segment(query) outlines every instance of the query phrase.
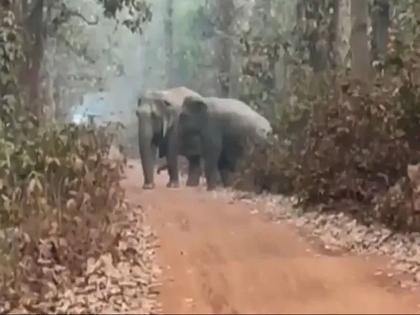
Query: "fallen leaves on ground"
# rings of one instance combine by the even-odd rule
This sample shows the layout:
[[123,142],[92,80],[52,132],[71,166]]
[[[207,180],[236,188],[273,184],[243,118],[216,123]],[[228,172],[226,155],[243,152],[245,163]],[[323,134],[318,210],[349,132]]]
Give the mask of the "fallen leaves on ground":
[[373,223],[368,226],[359,222],[350,215],[338,212],[306,211],[293,206],[294,202],[293,198],[269,194],[261,195],[221,189],[212,193],[215,198],[223,198],[230,202],[238,201],[249,204],[251,211],[257,208],[272,221],[279,222],[285,222],[296,226],[304,231],[306,235],[313,236],[321,241],[326,250],[332,251],[349,252],[366,255],[379,255],[391,257],[390,266],[396,273],[410,275],[410,280],[399,280],[400,287],[407,288],[420,285],[420,233],[403,233],[395,232],[379,223]]
[[[64,241],[53,237],[41,240],[38,245],[39,254],[36,263],[41,273],[37,275],[27,275],[28,282],[23,290],[24,294],[19,300],[19,306],[10,311],[6,308],[12,304],[8,302],[0,312],[25,313],[61,313],[84,314],[107,313],[131,313],[152,314],[161,312],[157,299],[159,291],[160,270],[156,264],[155,257],[155,251],[158,246],[157,240],[150,227],[145,224],[143,211],[139,208],[131,208],[125,204],[119,211],[114,214],[108,231],[113,235],[114,244],[105,252],[99,254],[95,257],[86,257],[85,264],[79,275],[75,276],[68,268],[58,263],[54,256],[57,249],[65,246]],[[23,270],[32,271],[33,255],[28,255],[20,264]],[[37,281],[42,281],[41,292],[34,289]],[[83,255],[87,253],[79,253]]]

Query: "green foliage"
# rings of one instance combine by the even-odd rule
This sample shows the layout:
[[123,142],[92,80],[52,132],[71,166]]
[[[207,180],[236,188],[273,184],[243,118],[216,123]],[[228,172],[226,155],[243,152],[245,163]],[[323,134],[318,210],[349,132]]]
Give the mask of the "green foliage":
[[19,62],[23,60],[22,41],[22,37],[15,22],[15,17],[11,10],[4,10],[0,12],[0,90],[2,98],[1,103],[13,103],[13,107],[17,105],[17,101],[15,94],[17,91],[17,72],[19,69]]
[[152,17],[152,13],[149,4],[144,0],[96,0],[103,5],[104,9],[104,15],[109,18],[116,18],[117,13],[125,9],[128,13],[128,17],[123,19],[122,24],[134,32],[137,31],[141,33],[142,31],[142,25],[146,22],[150,21]]
[[270,116],[269,108],[276,102],[277,96],[274,88],[275,82],[274,65],[279,59],[279,54],[282,47],[283,43],[281,38],[272,38],[266,39],[260,36],[252,36],[251,32],[246,32],[240,39],[242,49],[242,53],[245,57],[242,66],[242,76],[243,86],[241,98],[253,107]]
[[[3,281],[2,295],[0,298],[20,304],[20,299],[29,295],[33,298],[26,307],[37,305],[45,299],[44,294],[49,291],[48,285],[32,286],[33,277],[44,277],[42,266],[39,262],[43,255],[41,250],[42,240],[48,237],[55,240],[53,244],[54,257],[50,263],[61,265],[71,272],[69,281],[80,273],[88,253],[93,254],[103,246],[108,233],[105,229],[109,221],[108,216],[116,209],[122,206],[124,195],[119,185],[121,162],[109,158],[111,139],[104,129],[97,130],[93,127],[69,125],[60,129],[53,126],[47,130],[38,129],[31,118],[22,118],[17,126],[3,129],[0,154],[0,172],[1,176],[0,187],[0,231],[17,231],[10,234],[0,234],[0,268]],[[25,264],[17,265],[18,261],[23,261],[29,257],[33,259]],[[101,235],[98,239],[98,228]]]
[[71,199],[77,197],[75,201],[78,206],[83,202],[91,203],[96,207],[102,207],[104,200],[103,192],[109,191],[111,182],[118,179],[111,176],[112,168],[107,165],[105,161],[109,144],[100,141],[105,141],[97,137],[93,129],[87,127],[67,126],[60,130],[53,126],[45,130],[38,128],[34,119],[27,119],[22,117],[12,128],[3,128],[0,141],[1,145],[0,159],[1,189],[2,202],[0,206],[0,221],[3,227],[20,224],[29,217],[34,216],[41,212],[57,209],[64,209],[66,204]]

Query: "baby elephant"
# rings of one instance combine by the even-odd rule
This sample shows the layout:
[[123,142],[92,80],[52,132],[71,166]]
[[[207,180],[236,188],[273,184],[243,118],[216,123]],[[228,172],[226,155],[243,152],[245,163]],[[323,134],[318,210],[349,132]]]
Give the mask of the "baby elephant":
[[268,120],[256,112],[244,103],[236,99],[222,98],[194,96],[189,96],[184,99],[179,120],[179,138],[181,142],[188,142],[193,137],[200,136],[201,156],[204,160],[205,168],[205,174],[208,190],[213,190],[216,186],[218,179],[218,171],[224,186],[230,185],[232,173],[236,171],[239,161],[249,149],[249,145],[255,142],[265,142],[272,130],[272,128]]

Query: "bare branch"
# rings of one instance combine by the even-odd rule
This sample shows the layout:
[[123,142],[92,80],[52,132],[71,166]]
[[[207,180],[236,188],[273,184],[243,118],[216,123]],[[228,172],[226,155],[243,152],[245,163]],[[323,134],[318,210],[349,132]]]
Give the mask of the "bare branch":
[[67,12],[68,18],[75,17],[77,17],[83,20],[86,24],[91,25],[97,25],[99,21],[99,19],[96,15],[95,20],[91,21],[90,21],[79,12],[75,10],[73,10],[67,9]]
[[98,24],[99,20],[98,16],[97,15],[93,21],[92,21],[86,18],[83,14],[76,10],[70,9],[65,5],[67,4],[62,3],[60,7],[56,7],[53,9],[60,11],[60,14],[53,19],[52,22],[52,27],[55,32],[61,24],[67,23],[73,16],[80,19],[88,25],[92,26]]

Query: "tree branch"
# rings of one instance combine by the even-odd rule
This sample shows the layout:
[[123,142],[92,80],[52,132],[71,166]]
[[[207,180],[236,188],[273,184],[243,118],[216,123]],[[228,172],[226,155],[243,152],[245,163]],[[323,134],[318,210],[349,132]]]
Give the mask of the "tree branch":
[[91,64],[95,64],[96,62],[97,61],[93,58],[89,56],[88,56],[81,51],[77,49],[62,35],[58,35],[57,38],[58,39],[62,41],[70,50],[74,54],[78,57],[82,57],[88,62]]
[[77,17],[83,20],[86,24],[91,25],[97,25],[99,21],[98,15],[97,17],[96,15],[95,20],[91,21],[90,21],[79,12],[75,10],[73,10],[67,9],[67,11],[68,19],[72,17]]
[[53,31],[56,31],[60,25],[65,23],[69,21],[72,17],[75,17],[80,19],[86,23],[86,24],[91,26],[96,25],[98,24],[99,20],[98,16],[95,17],[95,20],[91,21],[89,20],[82,14],[76,10],[70,9],[63,3],[62,2],[61,7],[55,7],[55,9],[60,11],[59,15],[56,16],[52,21],[52,27]]

